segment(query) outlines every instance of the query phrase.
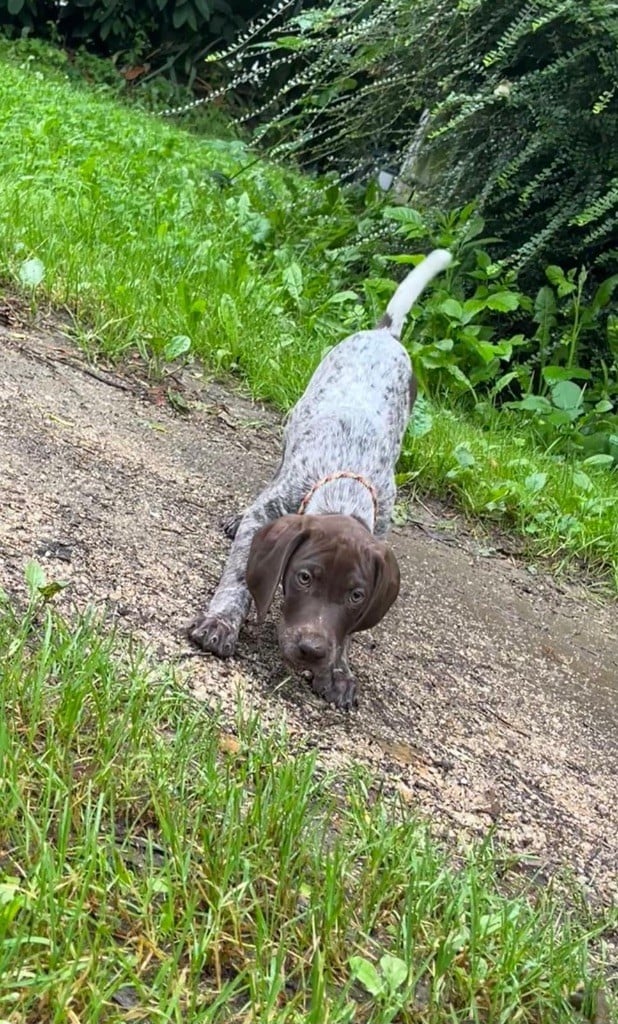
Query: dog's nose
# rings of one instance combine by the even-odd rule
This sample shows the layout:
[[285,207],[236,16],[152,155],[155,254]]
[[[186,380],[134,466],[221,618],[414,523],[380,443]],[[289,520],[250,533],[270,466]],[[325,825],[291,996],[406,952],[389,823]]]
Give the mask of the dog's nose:
[[297,646],[299,653],[304,660],[309,661],[318,661],[324,658],[327,653],[327,645],[325,640],[321,636],[304,635],[298,641]]

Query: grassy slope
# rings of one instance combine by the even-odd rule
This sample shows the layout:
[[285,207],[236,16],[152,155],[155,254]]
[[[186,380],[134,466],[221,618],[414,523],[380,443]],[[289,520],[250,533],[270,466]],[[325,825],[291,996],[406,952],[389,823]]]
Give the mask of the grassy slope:
[[[198,139],[164,122],[67,84],[60,75],[38,72],[36,60],[21,64],[0,63],[0,275],[15,278],[23,261],[36,255],[45,265],[44,292],[75,310],[82,341],[92,351],[117,356],[134,347],[159,366],[172,339],[183,334],[191,339],[192,351],[220,370],[234,369],[244,376],[255,395],[289,407],[327,346],[373,317],[346,290],[356,283],[345,246],[355,239],[357,216],[340,193],[258,162],[239,142]],[[454,495],[468,511],[515,525],[539,552],[566,560],[577,556],[618,583],[618,475],[595,469],[585,473],[539,453],[530,434],[513,435],[513,422],[504,415],[494,417],[490,428],[456,412],[436,409],[432,432],[421,438],[408,438],[401,469],[412,472],[420,491]],[[239,175],[223,188],[220,175]],[[547,474],[543,488],[538,487],[539,473]]]
[[[86,619],[68,626],[38,607],[17,620],[0,599],[0,1016],[14,1021],[83,1022],[122,1020],[342,1024],[354,1021],[439,1024],[471,1021],[574,1022],[579,1019],[566,998],[581,981],[592,999],[596,985],[587,950],[591,924],[561,908],[549,890],[505,898],[496,881],[506,865],[490,846],[460,852],[461,866],[456,871],[418,823],[381,798],[368,801],[363,779],[347,780],[345,800],[334,799],[331,781],[315,772],[313,756],[290,749],[285,737],[262,736],[257,722],[239,719],[239,737],[221,734],[217,722],[202,705],[194,705],[163,666],[154,675],[145,662]],[[378,973],[391,972],[393,991],[372,996],[362,984],[353,985],[354,956],[377,965],[385,954],[393,958]],[[376,981],[364,964],[368,988]]]

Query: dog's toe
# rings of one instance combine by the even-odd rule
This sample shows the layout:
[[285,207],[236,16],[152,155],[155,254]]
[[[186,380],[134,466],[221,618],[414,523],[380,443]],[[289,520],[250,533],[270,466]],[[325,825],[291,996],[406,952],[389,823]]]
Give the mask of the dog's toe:
[[237,636],[237,632],[233,626],[224,619],[213,616],[203,615],[198,617],[188,626],[187,634],[190,640],[204,651],[212,653],[222,658],[231,657],[234,653]]

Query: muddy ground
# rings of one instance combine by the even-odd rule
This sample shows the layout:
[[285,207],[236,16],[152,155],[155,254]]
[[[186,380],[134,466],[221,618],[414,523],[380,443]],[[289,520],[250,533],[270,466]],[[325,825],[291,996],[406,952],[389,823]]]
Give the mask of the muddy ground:
[[347,767],[353,760],[368,766],[388,789],[398,788],[410,805],[427,816],[440,836],[481,837],[491,827],[532,870],[547,874],[560,864],[570,866],[593,898],[618,899],[618,609],[577,585],[557,582],[501,551],[495,538],[477,534],[443,505],[414,505],[408,525],[393,530],[391,538],[402,568],[402,592],[396,606],[378,628],[357,638],[351,651],[361,684],[359,710],[347,715],[322,704],[304,680],[287,675],[279,660],[271,622],[261,632],[251,620],[242,634],[237,657],[227,664],[192,651],[183,636],[184,626],[214,587],[228,549],[220,519],[243,506],[278,463],[280,427],[276,415],[229,391],[185,373],[180,385],[191,414],[174,412],[161,389],[87,365],[51,317],[29,327],[15,306],[0,302],[0,587],[23,600],[25,563],[33,557],[44,564],[50,577],[71,582],[59,600],[62,607],[99,605],[150,646],[154,657],[178,660],[193,695],[233,716],[238,695],[269,724],[285,718],[299,748],[314,747],[328,767]]

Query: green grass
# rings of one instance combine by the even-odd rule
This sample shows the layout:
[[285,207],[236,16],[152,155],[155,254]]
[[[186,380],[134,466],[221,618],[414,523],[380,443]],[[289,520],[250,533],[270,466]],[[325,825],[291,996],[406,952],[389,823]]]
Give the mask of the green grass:
[[[56,71],[29,59],[13,43],[0,64],[0,277],[18,287],[25,262],[41,259],[45,277],[29,296],[34,305],[45,296],[72,309],[78,340],[94,356],[120,357],[137,349],[157,372],[183,346],[217,372],[233,371],[245,379],[254,395],[287,408],[295,401],[325,350],[347,332],[372,322],[384,297],[384,285],[366,279],[384,277],[379,241],[366,238],[378,222],[376,209],[331,184],[301,178],[261,162],[238,140],[207,139],[188,134],[165,121],[115,103],[104,86],[89,90],[68,80],[61,67]],[[406,441],[401,466],[425,492],[450,494],[469,512],[520,529],[533,551],[566,563],[577,558],[618,586],[618,474],[593,467],[583,473],[574,463],[544,455],[531,430],[507,414],[478,416],[436,408],[430,433]]]
[[590,955],[603,929],[575,899],[576,913],[565,911],[548,887],[504,895],[495,879],[509,878],[508,863],[489,842],[449,859],[431,840],[426,828],[393,801],[368,798],[367,779],[349,777],[337,798],[331,779],[316,769],[314,755],[292,750],[285,733],[265,735],[255,720],[238,715],[238,737],[222,734],[216,717],[182,690],[165,665],[152,670],[144,656],[86,617],[69,625],[37,602],[21,618],[0,601],[0,1017],[15,1022],[177,1021],[343,1024],[349,1022],[436,1024],[474,1021],[567,1022],[580,1020],[567,997],[580,985],[591,1007],[602,976],[602,964]]
[[[515,432],[505,416],[486,407],[478,417],[444,406],[428,413],[432,418],[431,431],[418,438],[411,429],[404,444],[401,481],[413,482],[417,493],[448,498],[472,515],[516,531],[526,542],[530,556],[550,559],[557,569],[565,569],[575,563],[587,568],[612,589],[618,590],[618,474],[593,469],[539,450],[530,431]],[[427,413],[420,405],[417,422],[422,425]]]

